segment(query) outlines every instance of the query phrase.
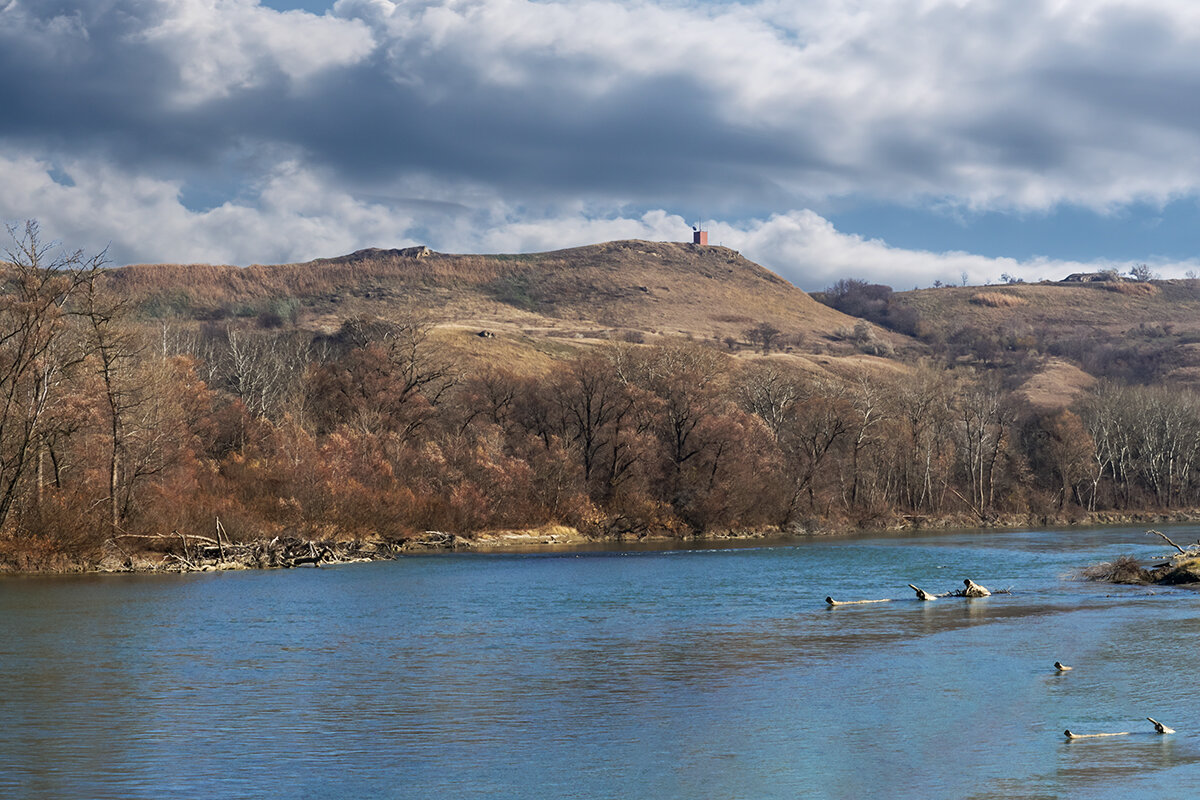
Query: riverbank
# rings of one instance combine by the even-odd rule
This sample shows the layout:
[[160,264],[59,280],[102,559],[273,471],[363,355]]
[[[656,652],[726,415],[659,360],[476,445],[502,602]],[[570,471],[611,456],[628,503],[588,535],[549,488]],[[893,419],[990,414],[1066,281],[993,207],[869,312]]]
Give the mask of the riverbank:
[[[140,572],[173,573],[311,567],[389,560],[409,555],[445,552],[539,552],[620,546],[673,547],[729,542],[793,541],[801,537],[962,529],[1075,528],[1127,524],[1149,525],[1200,522],[1200,508],[1167,511],[1080,512],[1051,515],[1009,515],[982,521],[970,513],[931,517],[907,515],[861,521],[810,519],[800,526],[683,533],[648,532],[637,535],[613,536],[583,532],[576,528],[559,525],[477,532],[467,535],[433,530],[400,540],[389,540],[381,537],[349,540],[282,537],[236,541],[200,536],[170,535],[111,539],[85,555],[73,557],[36,540],[19,540],[13,537],[0,538],[0,573],[19,574],[120,573]],[[1157,582],[1152,577],[1137,582]]]

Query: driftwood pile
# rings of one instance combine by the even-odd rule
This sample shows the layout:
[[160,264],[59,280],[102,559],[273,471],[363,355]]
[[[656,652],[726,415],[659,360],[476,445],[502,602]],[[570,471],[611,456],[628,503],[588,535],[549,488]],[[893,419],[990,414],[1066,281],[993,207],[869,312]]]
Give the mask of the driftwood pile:
[[106,572],[151,571],[185,572],[285,568],[394,559],[400,553],[411,551],[420,552],[457,549],[469,544],[468,540],[456,534],[432,530],[407,540],[392,542],[312,540],[293,535],[245,541],[233,541],[218,518],[213,537],[174,531],[169,534],[119,534],[108,541],[108,554],[98,567]]
[[[116,539],[153,540],[155,550],[162,553],[162,560],[154,568],[181,572],[284,568],[377,560],[392,557],[391,550],[368,543],[308,540],[292,536],[277,536],[270,539],[245,542],[232,542],[218,522],[216,537],[185,535],[178,532],[168,535],[119,535]],[[131,555],[125,562],[126,567],[134,569],[134,561]]]
[[1135,557],[1129,555],[1121,556],[1113,561],[1089,566],[1079,571],[1079,576],[1085,579],[1120,584],[1141,584],[1180,585],[1200,583],[1200,541],[1185,547],[1178,544],[1160,531],[1148,529],[1147,534],[1158,536],[1178,552],[1163,562],[1152,566],[1148,569],[1141,566]]
[[464,545],[468,541],[463,537],[454,533],[432,530],[427,530],[418,537],[407,540],[400,545],[401,549],[418,551],[429,550],[452,550]]

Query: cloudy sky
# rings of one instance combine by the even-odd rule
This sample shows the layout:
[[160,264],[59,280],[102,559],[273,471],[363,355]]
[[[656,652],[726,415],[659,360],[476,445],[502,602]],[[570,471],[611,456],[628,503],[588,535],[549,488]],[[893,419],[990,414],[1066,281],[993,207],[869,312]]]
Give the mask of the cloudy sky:
[[0,0],[0,220],[39,219],[45,232],[73,248],[108,249],[114,263],[172,261],[246,264],[304,260],[363,248],[426,244],[442,252],[540,251],[621,238],[687,240],[692,222],[703,219],[712,240],[740,250],[806,289],[819,289],[844,276],[876,280],[901,288],[943,282],[997,282],[1003,273],[1030,279],[1142,262],[1168,277],[1200,269],[1200,5],[1189,0],[716,0],[424,0]]

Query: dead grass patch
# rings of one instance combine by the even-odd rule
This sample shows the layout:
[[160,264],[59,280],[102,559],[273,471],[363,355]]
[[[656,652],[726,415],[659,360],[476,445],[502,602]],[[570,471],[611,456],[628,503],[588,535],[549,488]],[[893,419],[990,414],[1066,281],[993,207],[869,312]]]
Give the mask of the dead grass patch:
[[978,305],[995,308],[1008,308],[1025,305],[1027,301],[1023,298],[1012,294],[997,292],[982,292],[974,294],[968,302]]
[[1150,283],[1130,282],[1106,282],[1102,287],[1107,291],[1113,292],[1128,296],[1137,297],[1147,297],[1156,295],[1159,291],[1157,287]]
[[1042,369],[1028,379],[1018,390],[1032,407],[1044,413],[1067,407],[1076,400],[1095,383],[1095,378],[1076,366],[1061,359],[1049,359]]

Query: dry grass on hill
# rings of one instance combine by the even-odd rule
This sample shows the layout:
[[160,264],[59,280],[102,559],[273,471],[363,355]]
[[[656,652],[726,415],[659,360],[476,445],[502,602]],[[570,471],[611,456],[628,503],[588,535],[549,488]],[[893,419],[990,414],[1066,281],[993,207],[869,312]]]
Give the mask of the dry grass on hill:
[[[1068,360],[1092,374],[1135,383],[1168,381],[1200,386],[1200,319],[1200,280],[1189,279],[1138,283],[1043,283],[1004,287],[1003,292],[981,292],[978,287],[952,287],[920,290],[894,294],[894,303],[920,316],[922,332],[929,342],[946,342],[953,348],[977,354],[984,353],[991,341],[991,353],[984,356],[994,362],[1026,350],[1035,355],[1051,355]],[[1007,306],[979,299],[984,294],[1002,294],[1020,298],[1021,304]]]
[[[1043,283],[1028,284],[1003,292],[1024,301],[1015,307],[999,307],[972,299],[981,294],[979,287],[949,287],[896,293],[896,302],[916,310],[924,322],[934,330],[943,333],[966,326],[988,327],[1003,319],[1014,319],[1051,330],[1095,330],[1116,334],[1136,328],[1140,322],[1172,323],[1177,331],[1200,331],[1200,280],[1175,280],[1150,283],[1090,284]],[[1108,286],[1130,287],[1126,290],[1109,290]]]
[[1069,406],[1083,395],[1095,382],[1095,378],[1074,365],[1060,359],[1049,359],[1045,365],[1022,385],[1018,391],[1033,409],[1043,413],[1050,412]]
[[996,308],[1010,308],[1023,305],[1027,302],[1024,298],[1013,294],[994,292],[981,292],[973,295],[969,301],[974,304]]
[[[788,336],[814,342],[836,340],[833,330],[853,326],[855,319],[822,305],[780,277],[725,247],[630,240],[544,253],[513,255],[405,255],[403,251],[366,251],[334,259],[274,266],[138,265],[111,271],[117,289],[154,314],[253,316],[282,298],[300,302],[304,325],[327,328],[360,313],[383,317],[418,310],[435,321],[491,327],[507,336],[539,328],[545,336],[597,338],[641,335],[742,340],[745,329],[765,321]],[[898,345],[905,338],[889,335]]]
[[479,328],[467,328],[457,325],[439,327],[435,332],[435,340],[444,346],[448,355],[464,368],[501,367],[520,375],[537,376],[550,373],[557,363],[583,352],[595,343],[581,340],[543,337],[515,331],[510,334],[484,338],[478,335]]
[[1127,282],[1106,282],[1101,285],[1107,291],[1130,296],[1140,296],[1147,297],[1152,296],[1158,293],[1158,289],[1153,284],[1146,282],[1137,283]]

